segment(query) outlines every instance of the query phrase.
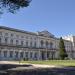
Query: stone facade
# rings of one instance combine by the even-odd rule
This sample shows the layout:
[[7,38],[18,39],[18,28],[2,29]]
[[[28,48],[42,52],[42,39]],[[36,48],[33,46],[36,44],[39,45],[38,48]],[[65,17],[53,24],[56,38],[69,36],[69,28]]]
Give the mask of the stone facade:
[[[36,33],[24,31],[25,30],[20,30],[16,29],[3,26],[0,26],[0,60],[18,60],[22,59],[29,60],[42,60],[55,59],[59,58],[58,54],[59,46],[59,38],[57,38],[52,34],[45,30],[45,31],[40,32]],[[74,41],[65,39],[64,41],[65,45],[65,48],[67,52],[69,58],[75,58],[75,56],[73,54],[74,50],[75,51],[73,47],[74,47],[75,45]],[[73,45],[74,43],[74,46]]]

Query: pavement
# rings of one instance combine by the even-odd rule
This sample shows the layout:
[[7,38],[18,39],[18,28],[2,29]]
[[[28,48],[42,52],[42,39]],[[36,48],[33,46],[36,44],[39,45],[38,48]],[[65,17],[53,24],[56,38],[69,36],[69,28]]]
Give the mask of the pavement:
[[10,64],[23,65],[31,65],[36,68],[53,68],[58,66],[52,65],[44,65],[36,64],[24,63],[19,62],[15,61],[0,61],[0,64]]

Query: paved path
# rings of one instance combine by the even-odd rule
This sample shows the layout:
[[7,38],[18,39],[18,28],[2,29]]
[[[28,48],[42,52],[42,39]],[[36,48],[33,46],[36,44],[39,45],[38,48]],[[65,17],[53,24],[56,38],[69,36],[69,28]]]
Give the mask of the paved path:
[[27,64],[31,65],[36,68],[47,68],[58,67],[54,65],[46,65],[34,64],[24,63],[20,63],[16,61],[0,61],[0,64],[14,64],[23,65],[27,65],[25,64],[29,65]]

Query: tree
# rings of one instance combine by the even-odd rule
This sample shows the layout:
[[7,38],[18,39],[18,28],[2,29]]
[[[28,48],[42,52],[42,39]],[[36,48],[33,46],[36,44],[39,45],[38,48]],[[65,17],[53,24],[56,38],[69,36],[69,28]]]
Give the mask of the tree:
[[31,0],[0,0],[0,13],[3,13],[3,11],[7,10],[12,13],[15,13],[15,11],[21,8],[23,8],[29,6],[29,2],[30,4]]
[[59,48],[59,53],[60,59],[64,60],[66,56],[67,58],[68,56],[66,50],[65,51],[64,40],[61,38],[63,37],[60,37]]

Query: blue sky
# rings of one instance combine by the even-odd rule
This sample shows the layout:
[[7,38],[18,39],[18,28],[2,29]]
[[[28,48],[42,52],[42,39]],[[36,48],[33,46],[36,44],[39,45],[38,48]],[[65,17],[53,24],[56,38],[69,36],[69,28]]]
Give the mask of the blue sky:
[[63,36],[73,34],[75,35],[75,0],[32,0],[32,1],[29,7],[22,9],[19,10],[19,12],[18,10],[16,14],[6,13],[3,14],[0,19],[0,25],[2,26],[6,26],[14,28],[22,29],[28,31],[34,32],[38,31],[47,30],[52,33],[56,36]]

